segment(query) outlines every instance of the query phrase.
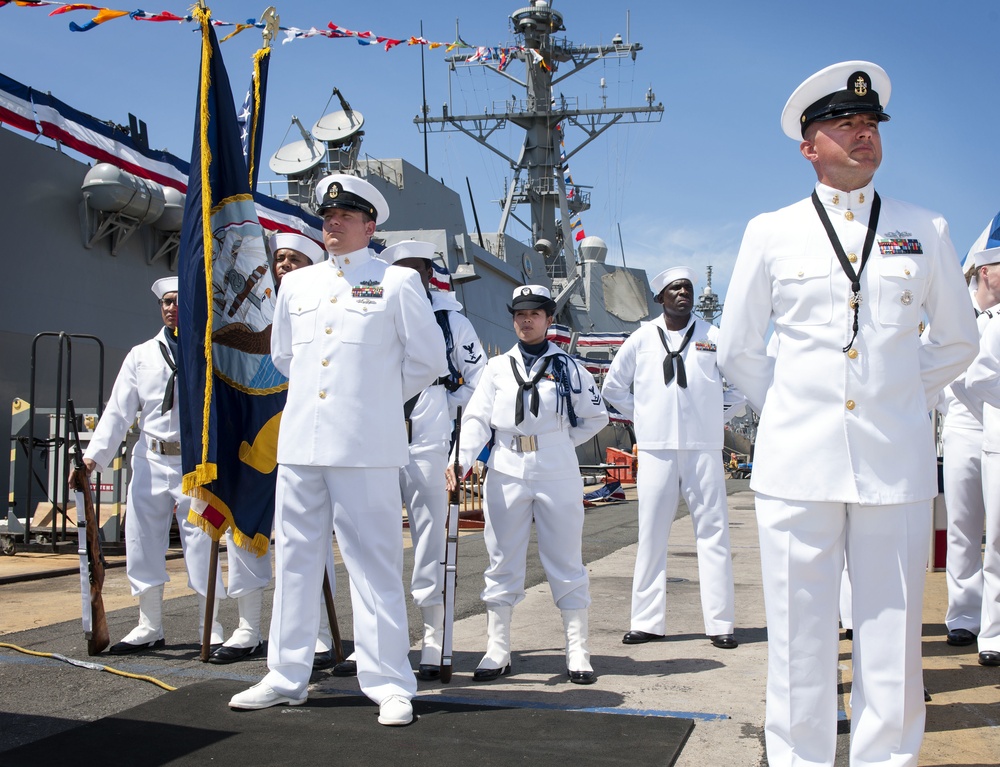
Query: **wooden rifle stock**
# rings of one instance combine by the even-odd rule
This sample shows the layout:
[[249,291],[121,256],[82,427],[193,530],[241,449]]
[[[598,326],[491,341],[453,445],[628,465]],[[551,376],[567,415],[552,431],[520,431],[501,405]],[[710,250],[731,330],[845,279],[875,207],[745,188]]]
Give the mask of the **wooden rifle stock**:
[[445,578],[443,591],[444,619],[442,633],[442,656],[440,674],[441,683],[449,684],[452,676],[452,657],[454,610],[457,575],[458,529],[461,488],[459,484],[462,480],[459,459],[462,408],[458,407],[456,416],[454,473],[456,482],[456,488],[449,492],[449,503],[446,526]]
[[75,491],[76,499],[78,534],[80,538],[78,549],[80,560],[83,619],[88,655],[96,656],[109,646],[110,641],[102,595],[106,564],[103,554],[88,474],[83,459],[83,454],[73,401],[69,399],[67,405],[67,419],[71,426],[74,443],[74,467],[69,478],[69,485]]

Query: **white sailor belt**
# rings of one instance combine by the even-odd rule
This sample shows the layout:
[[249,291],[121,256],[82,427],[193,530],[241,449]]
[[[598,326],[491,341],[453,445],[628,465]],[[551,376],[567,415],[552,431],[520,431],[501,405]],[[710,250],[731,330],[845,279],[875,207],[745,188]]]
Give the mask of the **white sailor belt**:
[[152,438],[148,438],[148,446],[151,452],[166,456],[181,456],[181,445],[179,441],[169,442]]
[[525,435],[512,432],[496,432],[496,442],[501,445],[516,453],[532,452],[544,448],[556,445],[561,436],[561,432],[552,432],[540,435]]

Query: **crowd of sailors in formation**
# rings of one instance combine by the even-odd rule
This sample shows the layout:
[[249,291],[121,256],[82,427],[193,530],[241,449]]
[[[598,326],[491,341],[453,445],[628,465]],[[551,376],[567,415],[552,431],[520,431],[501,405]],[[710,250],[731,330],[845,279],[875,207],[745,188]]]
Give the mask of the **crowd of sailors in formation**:
[[[696,272],[670,265],[650,281],[662,314],[643,324],[621,344],[600,387],[583,365],[546,338],[557,307],[547,287],[523,284],[508,299],[517,345],[489,359],[452,293],[430,290],[434,244],[407,240],[376,254],[368,243],[390,212],[377,188],[349,174],[328,176],[315,189],[325,248],[298,234],[271,237],[276,292],[270,359],[290,383],[278,435],[274,523],[275,587],[264,679],[228,702],[233,710],[303,704],[312,670],[333,665],[331,628],[323,606],[323,579],[336,586],[331,540],[335,536],[348,573],[354,620],[355,653],[333,669],[356,677],[386,726],[410,724],[417,679],[440,678],[443,649],[446,491],[454,490],[488,445],[483,498],[488,565],[481,596],[487,611],[486,650],[472,678],[485,682],[511,674],[511,622],[524,595],[526,557],[532,522],[553,601],[564,619],[567,681],[594,684],[588,637],[589,580],[582,558],[583,485],[575,449],[607,425],[609,406],[633,422],[638,453],[638,542],[626,645],[654,641],[667,635],[666,546],[682,496],[695,526],[704,634],[718,649],[738,648],[723,455],[724,422],[749,407],[760,416],[753,473],[769,642],[765,737],[769,764],[834,764],[839,611],[854,632],[851,764],[915,764],[925,725],[920,654],[922,594],[936,455],[928,409],[944,411],[945,490],[949,512],[949,644],[978,644],[980,664],[1000,666],[1000,322],[990,322],[1000,302],[1000,240],[974,254],[973,283],[967,286],[941,216],[875,193],[890,84],[885,71],[869,61],[847,61],[814,73],[787,99],[781,126],[818,175],[811,197],[749,222],[735,267],[721,329],[693,315]],[[190,585],[199,595],[204,620],[209,579],[239,604],[239,625],[228,638],[216,620],[210,628],[213,662],[228,663],[264,653],[260,603],[272,571],[270,552],[258,558],[229,540],[229,584],[207,569],[209,537],[187,519],[191,500],[182,495],[178,418],[173,399],[178,293],[176,277],[154,283],[165,329],[129,353],[84,458],[89,471],[106,469],[138,411],[141,436],[133,453],[126,531],[127,573],[140,613],[138,625],[110,650],[123,655],[163,646],[162,600],[171,511],[175,505]],[[424,623],[418,670],[411,669],[402,564],[401,505],[406,505],[415,550],[410,592]],[[988,535],[985,561],[979,548],[984,521]],[[460,407],[461,438],[455,450],[453,435]]]

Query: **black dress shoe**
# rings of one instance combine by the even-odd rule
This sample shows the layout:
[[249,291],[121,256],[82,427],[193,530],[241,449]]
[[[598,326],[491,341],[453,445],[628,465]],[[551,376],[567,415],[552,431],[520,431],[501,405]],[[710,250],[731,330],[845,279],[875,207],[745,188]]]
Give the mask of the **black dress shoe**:
[[1000,652],[996,651],[988,650],[979,652],[978,659],[979,664],[985,666],[1000,666]]
[[964,628],[959,628],[948,631],[947,636],[947,644],[954,646],[966,646],[975,643],[977,639],[976,634]]
[[637,630],[629,630],[624,636],[622,640],[623,644],[639,644],[648,642],[653,640],[662,639],[664,635],[659,635]]
[[570,680],[572,683],[586,685],[592,684],[597,681],[596,674],[592,671],[576,671],[568,670],[567,672]]
[[335,676],[339,676],[348,677],[357,675],[357,664],[355,660],[348,659],[333,665],[332,672]]
[[215,664],[228,664],[246,658],[256,657],[263,653],[263,642],[259,642],[254,646],[244,648],[221,645],[209,655],[208,662]]
[[129,655],[143,652],[147,650],[159,649],[165,647],[165,639],[161,638],[147,643],[133,644],[124,642],[120,642],[112,646],[109,650],[109,654],[114,655]]
[[723,634],[721,635],[710,635],[709,638],[715,647],[723,649],[733,649],[738,647],[738,643],[732,634]]
[[428,681],[440,679],[441,670],[439,665],[427,664],[420,664],[417,673],[417,677],[422,680],[426,680]]
[[509,662],[504,668],[491,669],[477,668],[474,673],[473,678],[476,681],[491,681],[505,675],[509,675],[511,672],[511,666]]

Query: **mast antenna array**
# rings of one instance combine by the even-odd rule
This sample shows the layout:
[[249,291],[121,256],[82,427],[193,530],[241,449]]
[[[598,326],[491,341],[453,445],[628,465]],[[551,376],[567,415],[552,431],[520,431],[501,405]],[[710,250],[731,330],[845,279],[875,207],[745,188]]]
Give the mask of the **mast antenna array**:
[[[478,115],[451,114],[446,103],[439,117],[423,113],[413,119],[422,132],[460,131],[507,161],[515,172],[504,201],[498,239],[502,239],[510,219],[517,204],[529,204],[531,211],[531,244],[544,255],[550,278],[567,278],[569,265],[575,261],[564,249],[571,248],[570,216],[589,208],[589,191],[579,186],[567,191],[564,172],[569,159],[613,125],[660,122],[664,111],[662,103],[655,103],[650,89],[645,106],[580,109],[575,99],[553,98],[553,87],[593,63],[608,58],[635,58],[642,46],[616,35],[609,45],[576,45],[563,38],[554,38],[556,33],[565,31],[562,14],[544,0],[536,0],[510,15],[517,43],[507,49],[480,49],[473,55],[460,55],[447,58],[451,70],[458,65],[483,66],[525,89],[525,99],[508,100],[498,111]],[[488,141],[495,132],[506,127],[508,121],[526,132],[519,157],[511,157]],[[575,126],[586,134],[584,141],[561,156],[559,126]],[[524,81],[507,72],[506,57],[522,61],[526,69]],[[562,74],[556,74],[561,64],[570,67]],[[564,248],[553,248],[550,244],[562,242]],[[557,213],[562,224],[557,227]]]

